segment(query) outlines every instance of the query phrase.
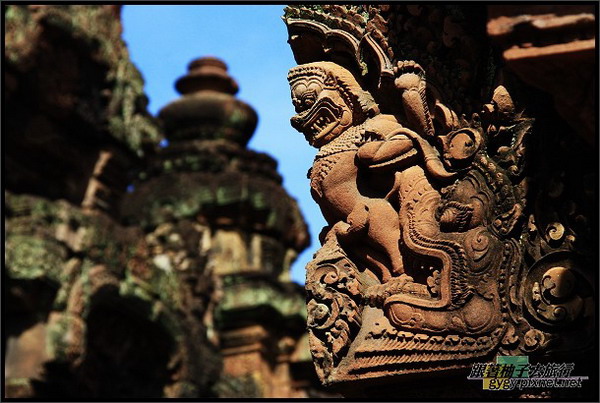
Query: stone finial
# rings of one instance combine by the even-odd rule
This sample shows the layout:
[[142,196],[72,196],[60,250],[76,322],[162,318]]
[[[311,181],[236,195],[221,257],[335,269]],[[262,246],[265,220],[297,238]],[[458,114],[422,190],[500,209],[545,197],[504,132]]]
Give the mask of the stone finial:
[[238,91],[239,87],[235,80],[227,74],[227,65],[219,59],[212,57],[204,57],[193,60],[188,66],[188,73],[176,81],[175,87],[182,97],[165,106],[159,113],[159,117],[162,122],[166,137],[172,142],[198,140],[225,140],[245,147],[255,130],[258,118],[253,108],[234,96]]
[[183,95],[205,90],[211,90],[226,93],[233,95],[237,93],[239,89],[237,82],[227,73],[227,65],[220,59],[213,57],[203,57],[191,61],[188,66],[188,74],[178,79],[175,85],[178,92]]

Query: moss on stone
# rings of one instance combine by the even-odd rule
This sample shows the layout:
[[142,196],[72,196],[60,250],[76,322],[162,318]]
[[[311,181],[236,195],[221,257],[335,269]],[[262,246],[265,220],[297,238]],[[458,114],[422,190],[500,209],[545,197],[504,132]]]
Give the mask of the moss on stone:
[[139,157],[143,156],[146,148],[156,146],[162,137],[154,120],[146,110],[147,98],[143,91],[144,82],[140,73],[130,60],[125,44],[121,37],[122,26],[119,19],[115,18],[116,6],[92,5],[31,6],[11,5],[7,7],[5,15],[6,26],[5,59],[17,70],[26,70],[35,67],[35,53],[39,52],[40,42],[47,40],[44,31],[49,29],[62,32],[79,44],[78,52],[106,70],[105,81],[91,84],[98,86],[97,91],[108,90],[110,95],[106,111],[92,111],[107,122],[108,134]]
[[61,272],[67,258],[67,250],[57,242],[49,239],[40,239],[28,236],[24,236],[7,234],[5,244],[5,261],[6,267],[11,278],[20,279],[31,279],[45,278],[60,282],[61,278]]
[[261,388],[259,383],[251,373],[246,375],[237,377],[226,375],[221,376],[219,380],[212,389],[219,398],[238,398],[242,397],[247,398],[259,398],[263,397]]
[[[227,322],[234,312],[244,312],[244,315],[260,315],[256,319],[260,320],[266,310],[279,316],[278,322],[296,322],[302,326],[305,322],[307,316],[304,293],[284,288],[279,283],[275,284],[271,281],[260,280],[260,278],[250,278],[232,275],[224,278],[223,296],[215,315],[217,322],[222,325]],[[274,321],[273,316],[267,321]]]

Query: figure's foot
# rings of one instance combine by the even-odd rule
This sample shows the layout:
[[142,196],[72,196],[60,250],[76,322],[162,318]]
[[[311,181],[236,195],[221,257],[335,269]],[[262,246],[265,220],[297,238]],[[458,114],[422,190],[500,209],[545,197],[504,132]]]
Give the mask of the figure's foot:
[[[405,272],[401,257],[398,256],[392,260],[392,271],[395,275],[400,276],[406,275]],[[397,277],[392,278],[395,279],[399,277]]]
[[[330,242],[337,242],[341,236],[342,239],[349,231],[350,226],[347,222],[340,221],[336,223],[329,229],[324,237],[325,242],[323,244]],[[325,230],[326,226],[323,230]]]
[[412,60],[406,60],[404,61],[399,61],[394,69],[394,73],[398,75],[408,73],[421,74],[425,73],[424,69],[416,62]]
[[403,272],[399,277],[391,277],[386,283],[369,287],[364,293],[365,299],[370,305],[381,305],[386,299],[392,295],[400,293],[406,285],[414,283],[414,279]]

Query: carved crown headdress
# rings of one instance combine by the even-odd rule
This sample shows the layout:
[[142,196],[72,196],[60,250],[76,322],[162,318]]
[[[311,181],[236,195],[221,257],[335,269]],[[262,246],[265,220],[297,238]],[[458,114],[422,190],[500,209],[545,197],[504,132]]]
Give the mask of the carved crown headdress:
[[293,87],[296,82],[311,76],[319,78],[322,81],[326,88],[337,89],[348,104],[354,107],[354,110],[360,110],[368,116],[373,116],[380,112],[377,104],[369,92],[364,91],[350,71],[332,62],[316,62],[302,65],[290,69],[288,76],[289,83]]

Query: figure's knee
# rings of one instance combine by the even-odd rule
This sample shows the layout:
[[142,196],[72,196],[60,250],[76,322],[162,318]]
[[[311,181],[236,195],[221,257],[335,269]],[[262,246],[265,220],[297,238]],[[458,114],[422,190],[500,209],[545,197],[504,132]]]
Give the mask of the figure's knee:
[[395,228],[399,228],[399,221],[398,212],[394,209],[390,203],[385,200],[381,199],[376,199],[372,204],[369,209],[369,221],[373,223],[377,223],[376,226],[381,226],[390,229]]

